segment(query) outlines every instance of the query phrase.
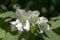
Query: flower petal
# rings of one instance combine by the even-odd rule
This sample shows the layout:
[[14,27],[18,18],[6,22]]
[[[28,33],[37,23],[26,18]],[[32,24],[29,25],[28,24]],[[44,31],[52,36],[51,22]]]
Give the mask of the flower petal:
[[46,30],[45,29],[39,26],[38,26],[41,34],[42,33]]
[[32,13],[32,12],[30,9],[28,12],[27,10],[27,13],[30,17]]
[[47,22],[48,22],[48,18],[47,20],[46,18],[42,16],[41,18],[40,16],[40,21]]
[[28,31],[30,28],[30,24],[28,20],[26,20],[26,24],[23,28]]
[[47,24],[47,30],[51,29],[50,28],[49,24],[48,26]]
[[22,16],[24,16],[25,12],[23,9],[17,9],[16,12],[16,14],[18,18]]
[[43,33],[43,30],[40,30],[40,33]]
[[43,25],[45,26],[40,26],[40,24],[38,24],[39,29],[42,34],[45,30],[49,30],[50,28],[49,24],[47,23],[45,24]]
[[10,23],[13,25],[16,25],[16,21],[14,21]]
[[17,28],[21,28],[23,26],[22,23],[20,23],[16,25]]
[[23,30],[22,26],[23,27],[22,23],[20,23],[16,25],[17,29],[21,31],[23,31]]
[[20,22],[17,18],[16,21],[17,24],[20,23]]
[[18,19],[15,19],[17,20],[10,23],[13,25],[18,25],[16,24],[20,23]]
[[40,13],[38,12],[40,11],[33,11],[32,14],[32,16],[37,16],[38,17]]
[[46,30],[49,30],[50,28],[50,26],[48,25],[45,27],[40,27],[40,33],[42,33]]
[[17,28],[18,30],[23,31],[23,28]]

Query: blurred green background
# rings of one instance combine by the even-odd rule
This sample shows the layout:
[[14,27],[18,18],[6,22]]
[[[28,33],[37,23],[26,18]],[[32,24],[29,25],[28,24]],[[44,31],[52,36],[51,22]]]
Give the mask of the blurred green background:
[[58,16],[59,15],[60,7],[60,1],[58,0],[0,0],[0,12],[15,11],[18,7],[19,8],[27,10],[36,10],[40,11],[41,14],[39,15],[44,16],[50,18],[51,17]]
[[[60,0],[0,0],[0,40],[25,40],[24,38],[27,38],[26,40],[60,40]],[[44,34],[44,33],[42,34],[37,33],[39,35],[35,36],[34,34],[31,33],[25,33],[23,32],[23,34],[21,36],[18,36],[18,31],[16,30],[16,31],[11,31],[11,26],[10,26],[10,22],[15,20],[16,18],[15,12],[18,7],[19,9],[23,9],[27,11],[30,10],[34,11],[34,10],[38,10],[40,12],[40,16],[43,16],[46,17],[47,19],[49,19],[49,23],[51,27],[51,30],[50,31],[46,31],[46,33]],[[27,37],[26,35],[28,35]],[[45,35],[45,34],[47,34]],[[46,36],[46,35],[48,35]],[[47,37],[47,36],[49,36]],[[29,34],[29,35],[28,34]],[[25,36],[26,36],[26,37]],[[22,39],[23,38],[23,39]]]

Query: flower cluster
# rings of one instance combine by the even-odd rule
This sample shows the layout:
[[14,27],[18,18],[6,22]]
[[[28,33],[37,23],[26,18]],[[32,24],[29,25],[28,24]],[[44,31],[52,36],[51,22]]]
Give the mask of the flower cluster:
[[32,11],[30,10],[26,12],[26,11],[22,9],[18,9],[16,10],[16,14],[17,18],[16,21],[11,22],[11,24],[19,30],[21,31],[25,30],[29,31],[30,29],[30,25],[34,26],[36,23],[38,25],[38,29],[39,28],[41,33],[42,33],[46,30],[49,30],[48,18],[47,20],[45,17],[38,17],[40,13],[38,12],[40,11]]

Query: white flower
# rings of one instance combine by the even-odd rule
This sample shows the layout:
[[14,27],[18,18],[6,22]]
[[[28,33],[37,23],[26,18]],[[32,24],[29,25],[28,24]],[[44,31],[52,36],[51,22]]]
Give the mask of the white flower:
[[30,11],[30,10],[26,12],[25,10],[21,9],[17,9],[16,12],[16,16],[19,18],[15,21],[10,23],[13,25],[16,27],[17,27],[18,30],[23,31],[23,29],[27,30],[27,32],[30,28],[30,22],[33,26],[34,25],[39,15],[39,12],[37,11]]
[[29,18],[29,13],[25,12],[25,10],[21,9],[17,9],[16,12],[16,14],[18,18],[21,23],[25,23],[27,19],[28,21]]
[[16,21],[11,22],[12,25],[18,29],[18,30],[23,31],[22,24],[22,22],[21,24],[17,18]]
[[23,29],[27,30],[27,32],[30,28],[29,16],[31,14],[29,14],[23,10],[21,9],[17,9],[16,12],[16,14],[18,18],[16,21],[11,22],[11,24],[15,26],[15,28],[16,26],[18,30],[23,31]]
[[48,21],[49,20],[44,17],[39,17],[37,23],[41,33],[42,33],[46,30],[49,30],[50,28],[49,24],[47,23]]
[[30,11],[31,15],[30,16],[30,21],[33,26],[34,26],[34,25],[36,22],[40,13],[38,12],[40,11]]

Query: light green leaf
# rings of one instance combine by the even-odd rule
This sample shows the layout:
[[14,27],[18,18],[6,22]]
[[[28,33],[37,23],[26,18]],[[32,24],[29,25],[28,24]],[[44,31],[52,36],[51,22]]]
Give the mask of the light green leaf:
[[56,28],[60,27],[60,14],[59,16],[50,18],[51,29],[56,29]]
[[6,22],[7,22],[13,18],[8,18],[10,19],[3,20]]
[[45,40],[49,40],[49,38],[44,36],[45,35],[42,35],[44,39]]
[[5,31],[4,30],[0,28],[0,39],[4,37],[5,35]]
[[19,9],[20,7],[20,5],[16,4],[14,5],[13,6],[14,9]]
[[18,40],[24,40],[28,39],[29,35],[29,33],[25,31],[23,31],[21,35],[20,33]]
[[30,32],[23,31],[21,35],[20,34],[18,39],[21,40],[34,40],[35,39],[35,35]]
[[5,36],[2,40],[18,40],[18,35],[12,35],[11,33],[7,32]]
[[59,27],[60,27],[60,20],[58,20],[54,22],[51,22],[51,29],[55,29]]
[[59,14],[58,19],[60,19],[60,15]]
[[60,36],[56,34],[56,33],[51,30],[48,30],[44,32],[46,33],[46,34],[50,40],[60,40]]
[[10,11],[8,12],[7,12],[0,14],[0,17],[4,18],[7,17],[16,18],[16,14],[15,16],[14,12]]
[[49,19],[52,21],[53,21],[59,18],[57,17],[53,17]]

